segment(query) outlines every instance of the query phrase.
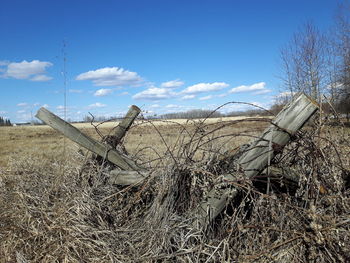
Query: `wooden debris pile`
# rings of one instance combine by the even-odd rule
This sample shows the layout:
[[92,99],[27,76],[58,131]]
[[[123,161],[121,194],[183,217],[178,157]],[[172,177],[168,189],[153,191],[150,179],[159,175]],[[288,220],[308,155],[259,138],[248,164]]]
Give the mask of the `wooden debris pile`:
[[[261,136],[244,149],[230,156],[224,158],[231,161],[233,165],[239,166],[236,171],[244,173],[246,179],[254,178],[263,173],[270,181],[274,178],[281,178],[286,182],[289,180],[293,184],[298,184],[298,177],[292,169],[281,169],[271,166],[272,161],[277,153],[281,153],[286,144],[290,142],[296,134],[312,116],[318,109],[318,104],[303,94],[300,94],[278,114]],[[108,177],[110,183],[118,185],[140,185],[150,175],[150,171],[142,167],[123,153],[118,152],[116,148],[140,112],[139,108],[133,105],[129,110],[122,122],[117,127],[114,135],[107,137],[108,143],[101,143],[82,133],[76,128],[44,108],[39,109],[36,117],[77,143],[96,154],[101,158],[114,164],[117,168],[109,172]],[[198,229],[206,229],[211,222],[218,216],[230,201],[233,198],[238,194],[238,190],[230,185],[230,181],[236,181],[235,175],[228,173],[230,171],[221,171],[222,181],[227,181],[227,186],[223,188],[222,183],[219,190],[215,185],[208,194],[205,199],[200,202],[194,215]]]
[[[76,262],[350,262],[350,192],[349,188],[350,174],[341,162],[335,140],[318,144],[318,137],[310,126],[303,132],[299,131],[319,109],[318,104],[303,94],[298,94],[270,123],[263,133],[249,144],[243,145],[236,151],[230,151],[225,154],[214,154],[199,161],[189,158],[178,157],[170,153],[163,167],[145,168],[124,152],[120,143],[140,111],[136,106],[132,106],[113,134],[100,142],[84,134],[43,107],[37,113],[37,117],[72,140],[95,154],[88,166],[75,175],[71,172],[57,178],[51,192],[50,184],[53,173],[45,182],[44,190],[48,193],[43,195],[41,190],[36,193],[24,184],[25,191],[32,191],[31,195],[22,194],[18,197],[29,207],[23,214],[23,224],[16,227],[22,231],[26,223],[33,222],[30,237],[35,247],[20,245],[19,257],[45,262],[61,261]],[[194,139],[183,145],[184,152],[189,152]],[[40,216],[40,220],[25,218],[33,212]],[[29,172],[39,178],[41,170]],[[40,203],[45,202],[45,195],[50,196],[40,211]],[[38,238],[38,229],[48,232]],[[41,196],[29,200],[25,196]],[[55,252],[66,251],[65,255]],[[58,200],[58,207],[53,200]]]

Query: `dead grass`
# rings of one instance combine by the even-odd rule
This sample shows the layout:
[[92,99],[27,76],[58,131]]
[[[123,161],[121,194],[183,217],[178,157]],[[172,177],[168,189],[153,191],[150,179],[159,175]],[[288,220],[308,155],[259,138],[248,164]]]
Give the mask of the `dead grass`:
[[[0,262],[319,262],[350,262],[350,165],[349,160],[350,148],[349,129],[318,124],[307,127],[275,158],[274,165],[280,167],[293,167],[301,177],[294,194],[278,189],[278,182],[267,195],[265,188],[256,183],[263,178],[246,181],[240,171],[221,161],[222,157],[259,133],[268,122],[256,121],[199,124],[194,123],[166,126],[148,124],[136,126],[129,132],[125,140],[127,149],[134,158],[153,169],[151,176],[140,186],[123,187],[108,184],[102,168],[77,152],[78,147],[66,141],[66,152],[62,155],[62,139],[49,129],[42,128],[17,132],[8,128],[6,137],[19,144],[16,149],[19,154],[13,155],[0,177]],[[206,231],[193,226],[193,212],[223,172],[234,174],[237,178],[229,183],[239,190],[239,195],[227,204],[225,209]],[[37,147],[43,152],[27,155],[27,147]],[[91,134],[96,132],[91,128],[84,131]],[[104,134],[109,134],[110,128],[102,129]],[[14,144],[4,140],[8,147]]]
[[[80,147],[47,125],[34,126],[0,127],[0,167],[6,168],[11,157],[15,159],[21,156],[35,156],[40,158],[57,160],[68,154],[73,154],[78,151]],[[138,120],[125,138],[125,145],[129,154],[138,156],[143,158],[142,162],[149,162],[156,159],[164,155],[168,148],[174,149],[189,138],[189,134],[193,133],[196,127],[202,126],[202,120],[190,121],[186,120],[146,121]],[[214,127],[225,123],[226,128],[222,128],[212,135],[216,137],[223,135],[222,140],[215,140],[217,144],[220,141],[224,144],[225,149],[234,148],[249,141],[249,137],[243,136],[238,136],[233,141],[231,135],[235,133],[239,134],[246,130],[256,134],[262,130],[266,125],[266,121],[246,122],[243,127],[234,126],[235,121],[245,119],[245,118],[231,117],[233,118],[224,118],[224,122],[222,122],[223,118],[209,119],[205,121],[206,126],[199,131],[203,134],[208,130]],[[100,141],[102,137],[97,133],[95,128],[89,123],[73,124],[86,134]],[[97,127],[103,136],[111,134],[116,123],[108,122]],[[231,128],[228,124],[232,123]],[[81,149],[84,153],[86,150]],[[221,119],[221,124],[218,124]]]

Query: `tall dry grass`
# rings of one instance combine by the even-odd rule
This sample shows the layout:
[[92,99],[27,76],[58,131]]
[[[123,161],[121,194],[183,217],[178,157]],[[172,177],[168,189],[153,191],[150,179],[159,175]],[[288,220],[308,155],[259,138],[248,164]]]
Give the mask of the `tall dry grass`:
[[[87,156],[79,154],[73,146],[62,155],[47,159],[35,154],[27,156],[19,155],[11,159],[0,178],[0,261],[5,262],[316,262],[350,262],[350,191],[349,130],[340,126],[332,127],[316,119],[313,124],[297,134],[293,141],[274,159],[273,165],[279,167],[293,167],[300,177],[294,192],[284,191],[282,179],[272,183],[267,195],[266,184],[261,184],[261,176],[248,181],[227,156],[232,154],[241,144],[249,141],[260,133],[269,120],[243,121],[210,124],[198,123],[175,125],[171,128],[154,125],[135,127],[130,131],[125,139],[126,148],[130,155],[152,171],[150,177],[140,185],[124,187],[108,184],[108,166],[101,167]],[[221,187],[234,187],[239,190],[239,195],[228,203],[224,210],[208,229],[198,229],[193,225],[195,209],[224,173],[234,174],[236,179]],[[110,129],[103,132],[108,135]]]

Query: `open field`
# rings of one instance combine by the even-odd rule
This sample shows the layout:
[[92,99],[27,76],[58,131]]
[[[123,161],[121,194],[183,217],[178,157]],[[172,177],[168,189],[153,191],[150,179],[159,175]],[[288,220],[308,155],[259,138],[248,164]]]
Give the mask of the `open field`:
[[[47,126],[0,127],[0,240],[0,262],[222,262],[316,262],[350,262],[350,129],[342,126],[320,125],[313,119],[277,157],[273,165],[280,168],[293,168],[299,176],[294,191],[284,190],[284,181],[271,182],[271,191],[263,175],[247,181],[236,167],[230,167],[230,159],[224,159],[242,145],[259,136],[266,126],[270,124],[270,119],[255,119],[247,118],[243,120],[229,120],[225,119],[208,122],[139,121],[130,129],[125,138],[125,148],[131,157],[152,171],[151,175],[142,185],[133,187],[108,184],[100,164],[89,162],[91,155]],[[209,228],[205,231],[200,230],[190,223],[200,200],[207,195],[215,180],[221,180],[223,170],[237,176],[228,186],[240,189],[240,194],[231,201]],[[107,124],[96,129],[86,124],[78,124],[79,129],[98,140],[113,132],[113,124]]]
[[[182,125],[194,123],[204,122],[207,124],[211,124],[220,122],[224,121],[228,122],[232,121],[243,120],[249,118],[246,116],[239,116],[235,117],[227,117],[217,118],[199,119],[195,119],[191,120],[187,119],[166,119],[168,120],[161,119],[157,119],[147,122],[149,121],[140,120],[136,120],[134,124],[137,125],[152,125],[160,126],[169,125],[174,125],[178,124]],[[103,128],[111,128],[115,127],[118,123],[119,122],[105,122],[101,124],[102,129]],[[81,128],[89,128],[91,127],[91,123],[75,123],[74,126],[80,129]],[[98,123],[93,123],[94,125],[98,125]],[[260,117],[255,117],[258,118]]]
[[[238,133],[246,131],[250,134],[260,132],[267,124],[266,120],[261,118],[262,121],[252,122],[243,122],[244,126],[235,123],[248,118],[244,117],[231,117],[229,118],[214,118],[205,120],[204,125],[202,120],[190,120],[178,119],[174,120],[136,121],[133,127],[127,134],[125,146],[129,153],[133,155],[142,151],[142,155],[150,160],[156,158],[155,152],[162,155],[167,148],[167,146],[172,147],[189,137],[188,133],[192,133],[198,125],[203,126],[202,134],[216,126],[225,123],[226,127],[210,135],[216,136]],[[21,156],[30,156],[35,155],[41,158],[52,159],[60,158],[65,154],[76,152],[81,148],[77,144],[69,140],[47,125],[32,126],[0,127],[0,167],[7,167],[9,159]],[[113,133],[113,129],[119,122],[107,122],[100,125],[97,123],[77,123],[73,125],[86,134],[98,140],[102,139],[101,135],[105,136]],[[232,138],[228,138],[227,150],[231,147],[236,147],[250,140],[248,137],[241,136],[232,141]],[[100,135],[92,125],[98,125],[98,130],[101,134]],[[224,137],[221,141],[225,141]]]

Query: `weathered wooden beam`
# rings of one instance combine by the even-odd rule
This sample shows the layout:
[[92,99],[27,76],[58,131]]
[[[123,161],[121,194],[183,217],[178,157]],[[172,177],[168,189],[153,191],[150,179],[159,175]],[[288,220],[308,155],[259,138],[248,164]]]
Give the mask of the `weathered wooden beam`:
[[269,175],[266,168],[263,172],[264,173],[268,176],[272,176],[276,178],[281,177],[279,178],[284,178],[285,181],[289,181],[292,182],[297,185],[299,182],[300,178],[300,174],[294,169],[290,167],[286,167],[280,168],[272,166],[270,166],[269,169]]
[[[241,165],[247,177],[250,178],[257,175],[265,169],[278,151],[282,150],[284,146],[288,143],[291,138],[309,119],[318,109],[318,104],[302,93],[295,96],[292,102],[285,106],[272,123],[272,125],[265,130],[260,138],[255,141],[246,149],[242,149],[243,153],[239,158],[237,162]],[[200,229],[206,229],[210,224],[221,212],[232,198],[237,195],[238,190],[231,186],[219,189],[215,187],[210,191],[206,199],[201,201],[196,212],[198,218],[195,222]],[[272,169],[271,173],[282,173],[283,171],[276,169]],[[225,175],[225,180],[234,180],[233,176]],[[294,174],[290,179],[295,181]],[[239,151],[237,155],[242,154]]]
[[94,139],[86,135],[80,131],[75,127],[60,118],[48,110],[42,107],[37,111],[36,117],[41,120],[45,123],[53,128],[63,134],[70,139],[85,148],[91,151],[108,160],[120,168],[124,170],[133,170],[138,171],[145,170],[139,166],[132,160],[122,155],[112,148],[111,146],[101,143]]
[[125,185],[132,185],[140,183],[144,180],[149,176],[149,172],[145,171],[131,171],[117,170],[113,170],[109,172],[108,173],[108,181],[110,184]]
[[137,117],[141,111],[136,105],[132,105],[129,109],[126,115],[123,119],[115,129],[113,141],[113,147],[117,147],[116,146],[122,139],[125,135],[128,130],[131,126],[133,122]]
[[256,189],[260,191],[264,192],[271,189],[277,192],[287,192],[293,195],[297,190],[299,183],[300,178],[300,174],[294,169],[290,167],[284,167],[282,168],[273,166],[269,166],[269,167],[265,169],[254,179],[253,184]]
[[[205,230],[211,223],[221,212],[233,198],[235,198],[239,192],[234,186],[229,184],[230,181],[235,181],[235,176],[228,174],[222,176],[224,181],[221,184],[214,186],[212,190],[208,194],[206,198],[200,202],[196,212],[197,217],[194,223],[197,228]],[[299,174],[291,168],[285,168],[269,167],[269,176],[277,179],[282,177],[283,183],[293,188],[294,191],[297,186],[299,179]],[[261,174],[266,174],[267,170],[266,168]],[[225,180],[228,183],[225,187]]]
[[[230,200],[235,197],[238,193],[237,189],[230,185],[226,185],[224,188],[219,188],[217,184],[208,194],[208,196],[203,200],[202,200],[197,208],[196,215],[196,219],[194,222],[195,227],[202,229],[206,229],[210,224],[221,212],[227,205]],[[232,175],[224,175],[224,180],[229,181],[235,180]]]
[[313,100],[302,93],[300,93],[294,97],[294,98],[289,104],[285,106],[272,122],[272,125],[265,130],[260,138],[253,142],[243,155],[242,155],[238,161],[248,178],[254,177],[267,167],[269,160],[272,160],[277,153],[282,150],[285,145],[289,142],[291,138],[309,119],[318,109],[319,105]]

